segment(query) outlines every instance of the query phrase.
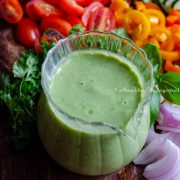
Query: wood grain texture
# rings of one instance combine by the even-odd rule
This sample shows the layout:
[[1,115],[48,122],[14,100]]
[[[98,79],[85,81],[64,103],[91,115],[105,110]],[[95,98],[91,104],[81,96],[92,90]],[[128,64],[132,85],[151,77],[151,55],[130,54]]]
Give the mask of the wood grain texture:
[[9,130],[7,124],[7,117],[6,119],[8,113],[6,109],[1,107],[0,110],[0,180],[135,180],[142,179],[142,172],[141,168],[139,168],[131,164],[124,168],[114,173],[102,176],[94,176],[96,177],[88,176],[84,176],[73,173],[66,170],[54,162],[49,156],[40,142],[39,138],[37,138],[33,145],[27,150],[22,152],[18,152],[13,148],[11,139],[10,138]]
[[3,22],[0,21],[0,70],[4,71],[8,73],[10,73],[12,69],[12,64],[13,66],[14,61],[18,59],[20,54],[25,50],[25,49],[26,48],[19,44],[15,38],[14,33],[14,29],[7,24]]

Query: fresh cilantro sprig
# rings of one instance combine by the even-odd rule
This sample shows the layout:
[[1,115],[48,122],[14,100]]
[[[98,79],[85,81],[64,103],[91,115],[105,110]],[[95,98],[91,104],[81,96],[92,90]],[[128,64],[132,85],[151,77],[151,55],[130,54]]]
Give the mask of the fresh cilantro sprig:
[[12,72],[14,77],[13,78],[6,74],[1,72],[0,75],[0,80],[1,84],[0,91],[0,100],[5,103],[9,110],[10,114],[10,124],[12,131],[12,135],[16,149],[21,150],[26,148],[30,144],[33,139],[32,137],[36,136],[37,131],[36,128],[36,110],[39,98],[39,95],[41,91],[41,85],[40,81],[41,77],[41,66],[44,59],[46,55],[49,50],[54,44],[54,43],[49,44],[44,42],[43,41],[42,46],[43,51],[39,54],[37,54],[31,50],[25,51],[21,56],[19,60],[14,63]]

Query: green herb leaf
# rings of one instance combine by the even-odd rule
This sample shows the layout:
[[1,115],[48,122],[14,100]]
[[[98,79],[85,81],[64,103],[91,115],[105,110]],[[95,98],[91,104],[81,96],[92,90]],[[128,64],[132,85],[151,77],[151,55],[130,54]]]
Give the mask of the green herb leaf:
[[85,30],[85,28],[80,24],[76,24],[78,25],[74,25],[69,33],[69,35],[71,35],[78,32],[84,32]]
[[10,79],[8,75],[0,71],[0,89],[3,89],[4,88],[9,84],[10,80]]
[[11,118],[10,124],[12,131],[12,137],[14,141],[16,149],[21,150],[26,148],[32,141],[37,132],[36,127],[36,111],[40,93],[41,91],[41,66],[44,59],[49,49],[55,44],[53,43],[50,44],[43,42],[42,45],[43,52],[41,54],[37,54],[30,50],[24,52],[21,56],[19,60],[14,63],[13,67],[13,71],[14,79],[11,78],[7,75],[0,73],[0,80],[1,84],[0,91],[0,99],[5,103],[9,110]]
[[121,37],[128,38],[129,38],[129,37],[125,29],[123,28],[119,28],[117,29],[111,31],[111,32]]
[[178,74],[174,72],[167,72],[169,73],[161,74],[159,76],[159,82],[158,84],[162,94],[166,99],[173,103],[178,104],[180,105],[180,74]]
[[150,104],[150,126],[155,123],[156,120],[159,113],[160,105],[160,92],[156,89],[158,88],[153,87],[155,88],[152,90],[149,102]]
[[152,65],[153,67],[153,69],[155,80],[158,78],[159,72],[161,68],[162,64],[162,60],[158,49],[157,46],[154,45],[150,43],[149,43],[143,48],[146,53],[148,59]]

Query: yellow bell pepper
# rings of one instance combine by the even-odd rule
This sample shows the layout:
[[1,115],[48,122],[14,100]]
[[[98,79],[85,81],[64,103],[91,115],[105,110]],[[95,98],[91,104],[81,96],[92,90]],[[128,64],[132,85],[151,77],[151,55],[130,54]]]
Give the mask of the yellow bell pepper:
[[153,38],[157,39],[157,42],[158,40],[160,47],[158,47],[162,50],[168,51],[172,51],[174,49],[175,43],[173,36],[171,32],[168,28],[164,27],[157,27],[159,26],[152,28],[151,33],[149,39]]
[[128,11],[130,8],[129,4],[124,0],[112,0],[110,7],[110,9],[114,12],[114,16],[116,21],[116,25],[118,26],[122,26],[123,22],[124,16]]
[[165,16],[160,10],[154,9],[144,9],[143,12],[148,17],[152,27],[158,26],[160,28],[161,26],[165,26],[166,20]]
[[150,22],[144,13],[141,12],[137,10],[130,10],[125,14],[124,21],[124,26],[127,32],[131,35],[133,40],[135,41],[138,40],[142,40],[147,39],[151,31],[151,27]]

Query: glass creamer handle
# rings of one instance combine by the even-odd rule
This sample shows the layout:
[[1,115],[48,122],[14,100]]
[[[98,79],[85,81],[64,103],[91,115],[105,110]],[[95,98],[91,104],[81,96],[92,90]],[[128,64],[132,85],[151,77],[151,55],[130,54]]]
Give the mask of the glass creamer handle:
[[62,34],[57,31],[53,29],[47,29],[43,34],[42,40],[49,43],[53,40],[53,41],[58,42],[59,40],[64,38],[64,36]]

